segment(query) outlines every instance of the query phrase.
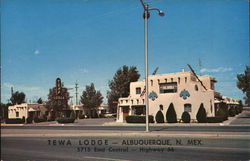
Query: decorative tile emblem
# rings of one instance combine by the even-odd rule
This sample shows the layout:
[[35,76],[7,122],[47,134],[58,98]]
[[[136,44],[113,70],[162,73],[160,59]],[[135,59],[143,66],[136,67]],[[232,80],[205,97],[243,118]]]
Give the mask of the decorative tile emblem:
[[190,97],[190,93],[186,90],[184,90],[186,89],[182,90],[179,96],[183,98],[184,100],[188,98],[186,97]]
[[152,91],[149,95],[148,97],[151,99],[152,99],[153,102],[157,97],[158,99],[158,94],[157,96],[156,92]]

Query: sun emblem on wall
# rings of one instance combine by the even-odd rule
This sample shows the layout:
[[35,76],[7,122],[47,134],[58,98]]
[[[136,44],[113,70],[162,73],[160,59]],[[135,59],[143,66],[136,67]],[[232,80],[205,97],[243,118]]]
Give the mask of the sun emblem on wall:
[[186,90],[185,89],[181,91],[180,96],[181,97],[185,100],[186,99],[188,98],[186,97],[190,97],[190,93]]

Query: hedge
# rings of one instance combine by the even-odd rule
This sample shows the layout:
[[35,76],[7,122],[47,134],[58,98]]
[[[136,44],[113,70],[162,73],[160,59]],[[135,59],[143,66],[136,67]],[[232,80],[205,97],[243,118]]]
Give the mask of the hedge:
[[[146,116],[143,116],[133,115],[131,116],[127,116],[126,118],[126,122],[129,123],[146,123]],[[152,115],[149,115],[149,123],[154,123],[154,119]]]
[[159,110],[156,115],[155,118],[156,122],[159,123],[164,123],[164,116],[162,112],[162,111]]
[[34,120],[35,123],[43,122],[47,121],[46,118],[43,118],[35,117]]
[[234,117],[236,114],[235,108],[233,107],[232,106],[229,110],[229,115],[230,117]]
[[183,112],[181,117],[183,122],[186,123],[190,123],[191,118],[189,113],[186,111]]
[[58,118],[55,120],[59,123],[74,123],[75,119],[73,118]]
[[32,117],[28,117],[26,120],[27,125],[28,124],[33,122],[33,118]]
[[220,123],[224,121],[224,117],[217,116],[215,117],[207,117],[207,123]]
[[25,123],[25,119],[15,118],[17,119],[6,119],[6,124],[21,124]]

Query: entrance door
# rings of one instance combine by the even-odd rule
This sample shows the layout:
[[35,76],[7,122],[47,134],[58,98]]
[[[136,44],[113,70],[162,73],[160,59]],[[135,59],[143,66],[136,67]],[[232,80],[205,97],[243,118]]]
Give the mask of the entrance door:
[[129,111],[129,107],[124,107],[122,108],[123,112],[123,120],[126,120],[126,118],[128,115]]

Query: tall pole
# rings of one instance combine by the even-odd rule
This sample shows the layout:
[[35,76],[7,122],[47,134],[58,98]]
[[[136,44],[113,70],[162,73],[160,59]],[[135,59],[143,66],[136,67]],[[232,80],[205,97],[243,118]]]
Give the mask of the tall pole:
[[78,90],[78,85],[77,80],[75,84],[76,94],[75,92],[76,96],[76,105],[78,105],[78,93],[77,88]]
[[149,92],[148,85],[148,19],[150,16],[149,10],[156,10],[160,16],[164,16],[164,12],[160,10],[157,8],[149,8],[148,4],[146,4],[142,1],[144,0],[140,0],[141,3],[143,7],[144,11],[143,15],[144,21],[144,33],[145,41],[144,39],[145,47],[145,88],[146,92],[145,99],[146,117],[146,132],[149,132],[149,107],[148,90]]
[[145,98],[146,114],[146,132],[149,132],[149,117],[148,119],[149,113],[149,107],[148,90],[148,15],[149,17],[148,9],[148,5],[145,5],[144,16],[144,26],[145,42],[145,83],[146,93]]

